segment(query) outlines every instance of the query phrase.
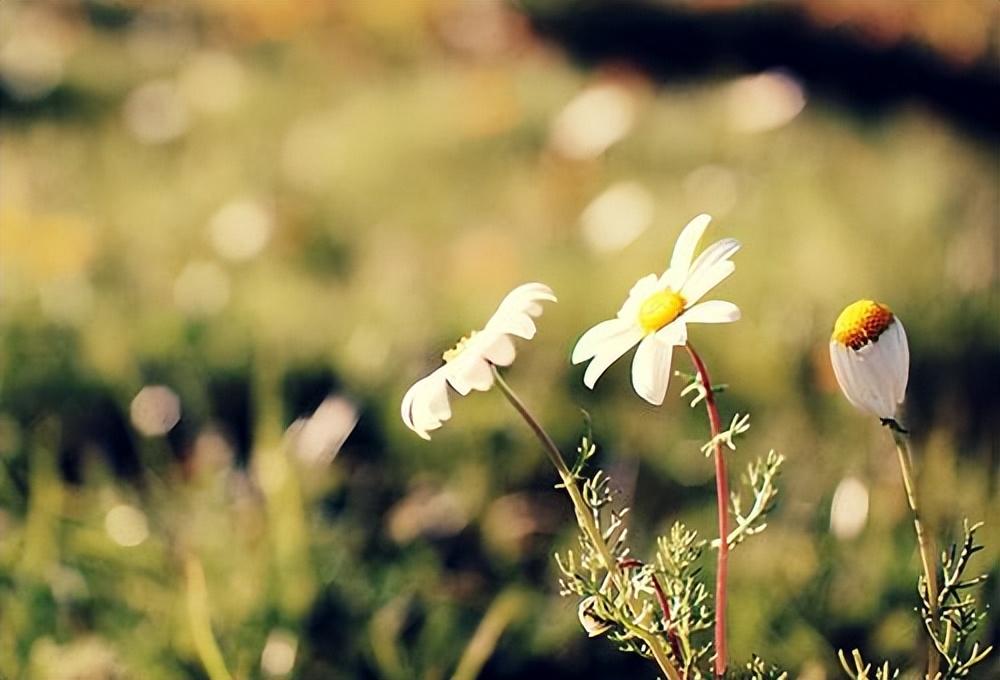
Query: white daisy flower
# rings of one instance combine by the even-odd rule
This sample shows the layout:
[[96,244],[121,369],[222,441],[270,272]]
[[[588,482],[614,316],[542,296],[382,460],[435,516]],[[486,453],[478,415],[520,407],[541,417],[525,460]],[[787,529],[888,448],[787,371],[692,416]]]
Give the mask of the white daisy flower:
[[493,385],[494,378],[491,366],[509,366],[515,358],[515,347],[510,335],[530,340],[535,334],[536,328],[533,318],[542,315],[541,301],[556,301],[553,291],[546,285],[539,283],[527,283],[513,290],[504,298],[493,315],[482,329],[462,338],[454,347],[443,354],[445,364],[413,385],[404,395],[401,406],[401,414],[404,424],[423,438],[429,440],[429,432],[438,428],[451,417],[447,384],[464,396],[473,390],[486,391]]
[[901,323],[887,306],[871,300],[859,300],[845,308],[836,320],[830,343],[831,362],[838,382],[844,394],[852,405],[885,421],[894,420],[898,406],[903,401],[908,380],[909,362],[909,350],[905,331]]
[[662,275],[650,274],[636,282],[615,318],[600,323],[590,329],[579,339],[572,353],[572,363],[577,364],[590,360],[583,381],[591,389],[608,367],[635,345],[639,346],[632,363],[632,383],[638,395],[655,406],[662,404],[670,378],[673,348],[687,344],[687,323],[725,323],[740,319],[740,310],[734,303],[716,300],[698,303],[701,298],[731,274],[736,266],[729,259],[741,246],[736,239],[723,239],[711,245],[694,259],[697,246],[711,219],[709,215],[701,214],[686,225],[675,245],[669,267]]

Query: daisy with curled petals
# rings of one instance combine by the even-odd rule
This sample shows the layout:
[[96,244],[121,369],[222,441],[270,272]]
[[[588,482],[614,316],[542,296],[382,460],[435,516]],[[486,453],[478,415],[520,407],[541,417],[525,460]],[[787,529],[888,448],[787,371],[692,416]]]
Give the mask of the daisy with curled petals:
[[897,409],[904,399],[909,369],[909,352],[906,334],[901,322],[886,305],[867,299],[862,299],[847,306],[836,320],[830,343],[831,362],[837,380],[848,401],[858,409],[875,415],[885,423],[894,422]]
[[740,319],[740,308],[730,302],[716,300],[698,303],[702,297],[730,275],[736,267],[730,258],[741,246],[737,240],[729,238],[718,241],[707,248],[695,259],[696,248],[711,219],[709,215],[701,214],[687,224],[676,242],[668,269],[661,275],[649,274],[634,285],[616,318],[601,322],[590,329],[579,339],[571,355],[574,365],[590,360],[583,381],[590,389],[609,366],[634,346],[638,345],[632,364],[632,383],[637,394],[653,405],[662,405],[669,381],[673,348],[687,344],[687,323],[725,323]]
[[529,283],[517,287],[504,298],[493,315],[482,329],[462,338],[454,347],[443,354],[444,365],[413,385],[404,395],[401,406],[401,416],[405,425],[423,438],[429,440],[429,432],[438,428],[451,417],[447,384],[464,397],[473,390],[488,391],[494,382],[493,366],[509,366],[513,361],[516,353],[511,335],[529,340],[535,335],[536,327],[533,318],[542,315],[542,301],[556,301],[553,291],[546,285],[539,283]]

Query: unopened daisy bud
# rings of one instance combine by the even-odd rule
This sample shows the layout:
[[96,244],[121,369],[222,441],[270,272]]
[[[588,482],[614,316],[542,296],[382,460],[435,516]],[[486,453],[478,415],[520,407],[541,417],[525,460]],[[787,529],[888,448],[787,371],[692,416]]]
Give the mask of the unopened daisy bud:
[[611,624],[597,615],[595,609],[597,598],[593,595],[585,598],[581,601],[578,610],[578,616],[581,624],[590,637],[596,637],[601,635],[611,629]]
[[836,320],[830,343],[831,362],[838,382],[847,399],[857,408],[872,414],[885,421],[894,421],[897,409],[904,399],[909,369],[909,351],[905,331],[901,323],[886,305],[870,300],[859,300],[845,308]]

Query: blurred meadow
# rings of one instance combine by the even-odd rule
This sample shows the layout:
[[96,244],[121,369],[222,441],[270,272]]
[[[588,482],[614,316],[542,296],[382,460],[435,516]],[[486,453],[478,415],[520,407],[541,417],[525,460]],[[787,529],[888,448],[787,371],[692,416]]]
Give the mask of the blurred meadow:
[[[568,356],[578,335],[616,310],[636,278],[665,267],[676,234],[698,212],[715,216],[709,236],[741,239],[736,273],[719,292],[744,310],[741,322],[691,333],[717,380],[731,386],[721,398],[724,419],[750,409],[754,426],[733,462],[735,472],[772,445],[788,458],[768,532],[735,552],[731,564],[731,656],[742,661],[755,652],[809,680],[838,677],[836,649],[858,647],[871,657],[916,664],[916,545],[891,442],[876,422],[855,412],[837,391],[826,350],[833,321],[845,304],[864,296],[886,301],[906,324],[912,351],[908,412],[918,450],[930,519],[941,540],[958,535],[962,516],[986,520],[977,570],[990,572],[985,640],[997,642],[1000,464],[1000,169],[997,101],[1000,18],[996,2],[803,2],[623,3],[617,11],[663,12],[660,19],[746,26],[780,11],[824,34],[878,60],[902,44],[955,78],[985,72],[986,112],[938,106],[917,91],[869,106],[781,65],[711,59],[712,39],[659,74],[628,59],[629,40],[616,57],[579,47],[616,41],[615,25],[573,21],[598,3],[405,0],[1,1],[0,15],[0,678],[45,680],[285,678],[326,679],[655,677],[652,667],[582,633],[573,601],[560,598],[552,552],[574,541],[572,513],[535,441],[496,391],[453,401],[454,417],[428,444],[406,429],[398,417],[401,395],[520,282],[544,281],[559,295],[505,376],[540,413],[564,451],[573,452],[589,411],[604,465],[633,509],[629,528],[641,548],[678,518],[712,536],[715,503],[711,464],[697,451],[707,426],[672,386],[663,408],[650,408],[633,393],[621,362],[590,392]],[[995,659],[980,677],[999,677]],[[834,51],[812,61],[837,64]]]

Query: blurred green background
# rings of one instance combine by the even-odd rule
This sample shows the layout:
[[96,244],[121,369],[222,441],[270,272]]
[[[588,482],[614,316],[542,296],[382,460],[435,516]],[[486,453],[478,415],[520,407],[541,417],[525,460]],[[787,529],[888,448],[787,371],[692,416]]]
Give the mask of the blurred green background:
[[[426,444],[401,425],[400,397],[461,336],[484,322],[504,293],[523,281],[546,281],[559,295],[506,375],[570,453],[582,430],[581,407],[593,415],[599,458],[633,508],[630,531],[639,557],[678,518],[711,535],[715,517],[711,466],[697,450],[708,426],[672,389],[662,409],[636,398],[620,361],[591,393],[567,358],[577,335],[614,312],[637,277],[664,267],[679,229],[699,211],[715,215],[709,236],[741,239],[737,272],[717,293],[744,309],[738,324],[693,329],[693,339],[725,393],[722,418],[750,409],[755,427],[733,458],[734,471],[773,447],[788,457],[779,504],[765,533],[740,547],[731,558],[731,653],[739,661],[755,652],[809,680],[837,677],[836,649],[855,647],[902,665],[916,662],[915,542],[889,437],[839,396],[827,359],[827,338],[840,308],[861,296],[886,301],[907,325],[913,356],[908,403],[931,519],[942,538],[956,536],[963,516],[988,520],[977,567],[992,574],[983,596],[997,606],[1000,329],[998,322],[998,135],[978,106],[997,111],[998,4],[990,2],[625,3],[617,8],[698,23],[687,54],[652,77],[626,57],[633,44],[610,25],[572,23],[591,3],[504,3],[491,0],[272,0],[0,2],[0,619],[0,679],[383,678],[488,678],[655,677],[653,666],[584,636],[572,601],[560,599],[552,553],[575,540],[570,509],[530,434],[495,391],[453,400],[454,418]],[[753,31],[776,12],[835,40],[817,43],[813,62],[836,65],[838,44],[879,65],[899,47],[939,65],[945,85],[986,69],[986,98],[963,113],[915,92],[872,106],[798,74],[793,66],[712,59],[714,26]],[[626,56],[604,58],[579,47],[618,40]],[[991,611],[983,637],[997,641],[997,618]]]

